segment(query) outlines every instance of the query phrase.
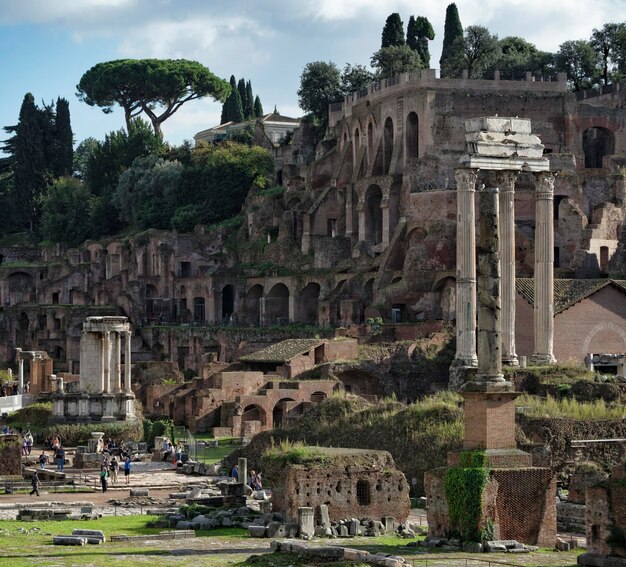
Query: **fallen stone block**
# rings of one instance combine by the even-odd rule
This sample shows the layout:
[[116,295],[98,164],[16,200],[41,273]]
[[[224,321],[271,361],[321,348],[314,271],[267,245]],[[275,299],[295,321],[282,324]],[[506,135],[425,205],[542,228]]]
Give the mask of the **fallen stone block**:
[[147,488],[132,488],[134,489],[130,489],[130,496],[133,497],[148,497],[149,495],[149,489]]
[[82,537],[68,536],[53,536],[53,545],[78,546],[83,546],[87,544],[87,538]]
[[248,528],[249,533],[251,537],[260,538],[262,538],[266,536],[267,528],[263,525],[250,525]]
[[105,543],[106,539],[104,533],[100,530],[76,529],[72,530],[72,536],[86,537],[92,539],[99,539]]

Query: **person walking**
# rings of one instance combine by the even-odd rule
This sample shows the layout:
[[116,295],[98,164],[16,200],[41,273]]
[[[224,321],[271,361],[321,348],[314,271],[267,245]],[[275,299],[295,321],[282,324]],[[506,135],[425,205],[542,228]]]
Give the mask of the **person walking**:
[[115,456],[113,456],[109,464],[109,470],[112,484],[117,484],[118,476],[119,464]]
[[57,470],[62,472],[64,470],[65,458],[65,451],[61,445],[59,445],[56,450],[55,455],[56,460]]
[[45,469],[45,467],[48,461],[48,457],[46,453],[42,449],[42,452],[38,459],[39,465],[41,469]]
[[40,481],[37,470],[36,469],[31,479],[32,491],[31,489],[30,495],[37,494],[35,495],[40,496],[39,491]]
[[27,451],[27,455],[30,455],[31,453],[34,442],[34,439],[32,434],[30,430],[28,430],[25,437],[26,441]]
[[108,467],[104,465],[102,465],[100,475],[100,479],[102,487],[102,491],[103,493],[107,492],[108,488],[108,478],[109,474]]
[[128,485],[130,484],[130,475],[132,464],[130,458],[131,457],[126,457],[126,459],[124,463],[124,468],[125,484]]

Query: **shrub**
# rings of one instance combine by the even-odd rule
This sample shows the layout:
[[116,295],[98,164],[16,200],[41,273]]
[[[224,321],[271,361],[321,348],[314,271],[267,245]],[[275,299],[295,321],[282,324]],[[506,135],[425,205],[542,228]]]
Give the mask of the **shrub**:
[[44,428],[48,425],[52,409],[52,404],[49,402],[39,402],[23,408],[10,415],[8,419],[8,424],[15,428],[19,427],[24,428],[28,427],[35,431]]
[[100,431],[105,433],[105,438],[110,437],[120,442],[131,440],[140,441],[143,439],[143,430],[141,420],[136,420],[125,422],[103,423],[102,422],[92,423],[55,424],[48,427],[44,431],[44,435],[50,435],[59,434],[65,446],[85,445],[91,437],[91,433]]

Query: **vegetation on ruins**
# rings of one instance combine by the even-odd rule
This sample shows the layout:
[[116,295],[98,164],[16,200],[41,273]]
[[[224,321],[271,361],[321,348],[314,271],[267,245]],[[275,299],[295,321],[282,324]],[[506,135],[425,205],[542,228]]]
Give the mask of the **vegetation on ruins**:
[[336,64],[332,62],[315,61],[306,64],[300,79],[300,86],[297,92],[299,105],[304,111],[310,113],[316,118],[321,121],[327,121],[328,105],[341,99],[340,76],[340,72]]
[[573,398],[564,397],[558,399],[549,395],[545,398],[525,394],[516,400],[516,406],[521,409],[526,416],[537,418],[569,418],[579,420],[612,420],[624,418],[624,407],[620,404],[607,404],[604,399],[599,399],[589,402],[581,402]]
[[326,460],[327,456],[321,449],[308,446],[301,442],[291,442],[287,439],[276,445],[271,446],[263,455],[263,463],[271,463],[274,468],[282,468],[290,464],[304,464],[317,463],[322,464]]
[[499,47],[497,37],[492,35],[487,28],[480,26],[468,26],[465,30],[463,36],[457,38],[453,45],[453,53],[447,61],[447,76],[455,78],[461,77],[464,70],[468,71],[468,77],[474,79],[484,77],[484,72],[497,57]]
[[144,112],[149,119],[157,136],[161,137],[161,124],[187,102],[209,96],[215,100],[224,101],[230,92],[230,88],[227,82],[213,74],[210,70],[198,62],[181,59],[176,60],[166,59],[122,59],[97,64],[85,73],[77,86],[77,97],[91,106],[98,106],[106,113],[110,113],[116,104],[122,107],[124,111],[127,129],[130,129],[133,118]]
[[459,465],[448,467],[444,481],[444,486],[449,513],[450,523],[453,534],[458,535],[462,541],[481,541],[493,539],[492,525],[481,526],[483,492],[489,477],[489,470],[486,466],[486,456],[484,451],[461,451]]
[[421,67],[421,62],[417,53],[407,45],[385,47],[373,54],[371,60],[371,65],[376,71],[376,77],[380,79],[419,70]]
[[415,17],[411,15],[407,28],[407,45],[416,52],[424,68],[430,68],[430,55],[428,42],[434,40],[435,34],[433,27],[427,18],[422,16]]

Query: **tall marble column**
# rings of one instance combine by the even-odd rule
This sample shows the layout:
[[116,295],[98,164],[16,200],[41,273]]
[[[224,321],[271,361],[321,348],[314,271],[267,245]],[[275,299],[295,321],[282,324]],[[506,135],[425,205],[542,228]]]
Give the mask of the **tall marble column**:
[[535,347],[531,362],[536,365],[555,364],[556,360],[553,353],[554,314],[553,309],[554,286],[553,274],[554,254],[553,196],[554,186],[554,176],[547,172],[536,173],[535,202],[536,227],[535,231],[534,298],[534,327]]
[[518,366],[515,341],[516,290],[515,253],[515,224],[514,201],[514,190],[517,173],[512,171],[502,171],[496,173],[496,182],[499,188],[500,241],[502,304],[502,363],[509,366]]
[[111,349],[110,332],[105,331],[102,338],[103,352],[103,392],[107,393],[111,392],[111,383],[110,378],[111,370],[110,366],[111,358]]
[[121,333],[117,332],[114,334],[115,346],[115,357],[114,380],[114,392],[122,392],[121,379]]
[[[23,394],[24,392],[24,359],[20,357],[18,359],[18,394]],[[20,351],[21,353],[21,349],[19,349]]]
[[476,242],[475,225],[475,187],[477,174],[475,170],[459,168],[455,170],[457,205],[456,262],[457,266],[456,291],[456,327],[457,341],[455,363],[459,366],[477,366],[476,341],[476,265],[475,246]]
[[125,352],[124,375],[124,390],[127,392],[131,392],[131,358],[132,336],[130,332],[124,332],[125,340]]
[[497,187],[486,187],[479,192],[480,232],[478,248],[477,287],[478,309],[477,332],[478,367],[476,380],[480,382],[505,382],[502,372],[501,341],[501,297],[500,264],[499,211],[499,191]]

